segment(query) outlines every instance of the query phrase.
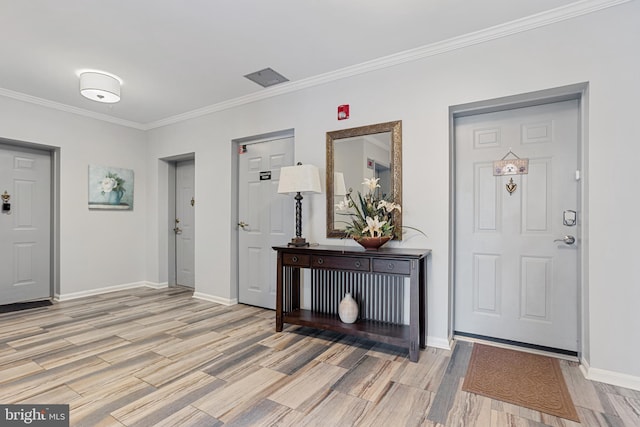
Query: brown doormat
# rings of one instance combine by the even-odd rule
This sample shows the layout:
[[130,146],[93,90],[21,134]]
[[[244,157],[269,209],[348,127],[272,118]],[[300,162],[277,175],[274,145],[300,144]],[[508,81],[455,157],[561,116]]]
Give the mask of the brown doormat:
[[535,410],[574,421],[580,422],[566,385],[558,360],[554,358],[490,346],[475,343],[463,385],[462,390]]

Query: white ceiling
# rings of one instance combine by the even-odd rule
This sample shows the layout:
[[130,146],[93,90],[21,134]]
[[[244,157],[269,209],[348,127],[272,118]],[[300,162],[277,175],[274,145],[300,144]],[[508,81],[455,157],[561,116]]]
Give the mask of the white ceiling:
[[[74,110],[103,114],[144,129],[176,116],[267,90],[244,78],[246,74],[270,67],[291,80],[279,86],[289,85],[359,64],[440,42],[574,3],[574,0],[164,0],[0,0],[0,94]],[[85,99],[79,93],[78,71],[87,69],[107,71],[123,79],[121,102],[107,105]]]

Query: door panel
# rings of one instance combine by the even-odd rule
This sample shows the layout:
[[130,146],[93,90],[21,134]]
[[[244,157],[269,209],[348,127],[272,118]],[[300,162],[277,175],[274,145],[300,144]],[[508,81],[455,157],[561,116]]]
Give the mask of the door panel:
[[537,320],[552,321],[549,315],[551,312],[550,289],[551,285],[552,259],[548,257],[522,257],[522,263],[521,270],[522,272],[520,296],[521,294],[521,309],[522,317],[533,320]]
[[[579,242],[570,246],[553,241],[565,235],[580,236],[579,226],[569,227],[562,223],[562,214],[565,209],[577,210],[578,188],[574,173],[578,168],[578,105],[576,100],[459,118],[455,119],[456,155],[455,321],[454,328],[459,332],[487,336],[573,351],[577,351],[578,321],[578,266]],[[520,157],[529,159],[528,175],[493,176],[493,161],[502,159],[510,150]],[[511,178],[517,186],[512,195],[505,189]]]
[[492,254],[475,253],[474,258],[474,273],[473,283],[474,305],[474,311],[492,314],[500,314],[500,309],[501,305],[500,301],[501,293],[500,276],[499,272],[500,268],[500,256]]
[[525,196],[522,201],[523,205],[521,212],[522,217],[521,222],[523,225],[523,233],[552,233],[551,228],[550,230],[552,207],[550,182],[552,178],[550,175],[551,169],[551,159],[531,159],[529,163],[529,171],[528,175],[522,176],[522,186]]
[[2,263],[0,270],[0,304],[51,298],[50,260],[51,158],[49,153],[43,151],[10,147],[0,147],[0,194],[6,191],[10,196],[11,211],[0,213],[0,259]]
[[286,244],[294,233],[294,209],[293,198],[288,195],[277,193],[281,167],[293,165],[293,138],[285,138],[245,145],[247,150],[239,155],[239,224],[247,224],[239,228],[239,267],[239,302],[271,309],[275,309],[276,281],[276,252],[272,250],[272,246]]

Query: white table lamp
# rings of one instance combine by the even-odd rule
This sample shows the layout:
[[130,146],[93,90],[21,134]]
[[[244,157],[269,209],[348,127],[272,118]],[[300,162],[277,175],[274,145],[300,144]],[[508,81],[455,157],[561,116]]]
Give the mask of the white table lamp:
[[281,167],[280,172],[280,177],[278,189],[278,193],[296,193],[295,199],[296,201],[296,235],[288,245],[291,246],[308,246],[309,244],[305,238],[301,237],[302,231],[302,212],[301,201],[303,198],[301,194],[305,192],[317,193],[321,193],[321,188],[319,172],[317,167],[309,164],[304,165],[299,162],[296,166]]

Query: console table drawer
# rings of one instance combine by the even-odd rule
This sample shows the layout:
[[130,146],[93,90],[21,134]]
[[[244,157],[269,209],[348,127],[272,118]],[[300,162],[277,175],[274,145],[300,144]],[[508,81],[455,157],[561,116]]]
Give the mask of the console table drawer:
[[335,256],[312,256],[311,263],[311,268],[321,268],[356,271],[370,271],[370,259],[366,258]]
[[289,266],[302,267],[310,267],[310,256],[308,255],[296,254],[292,254],[284,253],[282,256],[283,265]]
[[379,273],[396,274],[409,275],[411,270],[410,261],[387,259],[373,259],[373,271]]

